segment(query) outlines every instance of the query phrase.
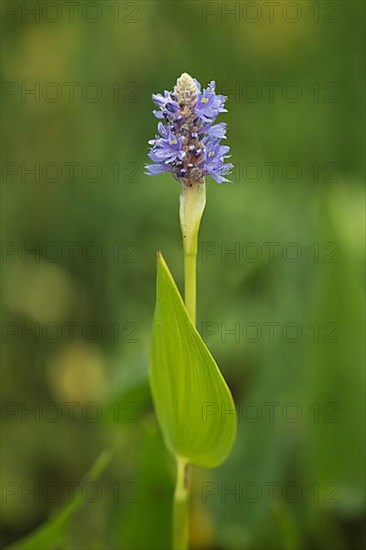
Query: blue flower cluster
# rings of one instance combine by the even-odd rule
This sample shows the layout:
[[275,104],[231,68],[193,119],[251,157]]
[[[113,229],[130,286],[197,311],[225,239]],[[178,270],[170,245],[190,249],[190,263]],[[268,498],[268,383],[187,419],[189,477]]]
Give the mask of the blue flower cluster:
[[185,72],[177,81],[173,92],[166,91],[162,94],[153,94],[153,99],[158,108],[153,114],[161,120],[158,124],[159,135],[148,142],[151,146],[148,157],[155,163],[146,166],[148,175],[153,175],[170,172],[185,185],[190,187],[195,183],[204,183],[204,176],[211,176],[219,183],[227,181],[226,176],[234,165],[224,162],[229,156],[229,147],[220,144],[220,139],[226,139],[226,123],[213,124],[215,119],[221,112],[228,112],[224,108],[226,97],[215,93],[215,84],[214,80],[202,92],[200,83]]

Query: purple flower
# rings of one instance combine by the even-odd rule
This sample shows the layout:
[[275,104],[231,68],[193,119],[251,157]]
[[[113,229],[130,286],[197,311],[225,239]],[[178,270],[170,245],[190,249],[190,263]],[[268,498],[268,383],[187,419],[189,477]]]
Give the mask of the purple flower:
[[225,176],[232,170],[233,166],[231,163],[225,163],[225,159],[231,156],[227,154],[230,150],[228,146],[221,146],[218,139],[214,139],[208,138],[205,144],[206,145],[205,152],[205,158],[203,175],[208,175],[214,178],[219,183],[230,181]]
[[215,95],[215,82],[211,81],[208,88],[204,89],[202,93],[199,93],[197,100],[197,103],[195,107],[195,112],[197,115],[205,120],[211,120],[217,117],[219,113],[224,112],[228,112],[223,107],[227,98],[222,95]]
[[158,128],[159,135],[148,142],[151,146],[148,155],[154,164],[146,165],[146,174],[153,175],[170,172],[186,186],[191,186],[196,183],[203,183],[205,176],[211,176],[219,183],[230,181],[226,177],[231,170],[233,165],[224,161],[229,157],[229,147],[220,145],[220,139],[226,139],[226,123],[213,124],[216,118],[220,113],[227,111],[224,107],[226,97],[215,93],[215,84],[213,80],[202,92],[200,83],[184,72],[176,83],[173,92],[164,91],[164,94],[154,94],[153,99],[158,108],[154,111],[154,115],[159,119]]
[[226,127],[227,127],[226,123],[217,123],[219,124],[212,125],[208,124],[207,126],[203,128],[204,134],[205,132],[207,136],[214,138],[222,139],[226,139]]
[[159,137],[149,142],[153,146],[149,153],[149,156],[153,162],[167,164],[177,160],[182,160],[186,154],[183,148],[183,138],[175,136],[170,128],[165,129],[163,125],[164,131],[163,137]]

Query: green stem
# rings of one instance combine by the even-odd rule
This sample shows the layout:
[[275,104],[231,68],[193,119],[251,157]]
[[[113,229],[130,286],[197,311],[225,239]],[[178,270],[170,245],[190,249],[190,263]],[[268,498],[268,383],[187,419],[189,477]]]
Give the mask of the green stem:
[[177,456],[177,478],[174,496],[173,517],[173,550],[187,550],[188,546],[188,507],[189,485],[189,464],[183,459]]
[[185,302],[186,308],[191,319],[193,324],[196,324],[196,266],[197,254],[186,254],[185,252],[184,259],[185,283]]
[[180,198],[180,221],[183,239],[184,257],[185,285],[185,305],[193,324],[196,324],[196,271],[197,249],[199,228],[206,201],[205,183],[195,183],[190,187],[182,186]]
[[[196,276],[197,248],[199,228],[206,201],[205,183],[196,183],[190,187],[182,185],[179,210],[184,252],[185,296],[185,305],[189,316],[193,324],[196,324]],[[188,504],[189,490],[189,463],[180,457],[177,457],[177,476],[176,487],[174,496],[173,519],[173,550],[186,550],[188,547],[189,533],[189,508]]]

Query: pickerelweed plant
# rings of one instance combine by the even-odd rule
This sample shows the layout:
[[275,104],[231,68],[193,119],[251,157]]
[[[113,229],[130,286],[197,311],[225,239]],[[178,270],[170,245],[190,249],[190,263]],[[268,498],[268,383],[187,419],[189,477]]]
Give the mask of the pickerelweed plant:
[[230,453],[236,435],[236,419],[234,414],[225,415],[224,421],[216,410],[235,411],[234,403],[229,389],[215,361],[196,328],[196,268],[198,232],[206,201],[205,177],[210,176],[219,183],[227,181],[226,176],[233,167],[227,162],[229,147],[221,144],[221,140],[226,138],[226,123],[213,123],[219,114],[225,112],[224,105],[227,97],[215,93],[215,83],[211,82],[203,91],[197,80],[184,72],[176,83],[173,92],[153,95],[153,99],[158,108],[153,112],[159,120],[158,127],[159,134],[150,143],[149,157],[154,162],[146,167],[148,174],[154,175],[171,172],[181,185],[179,214],[184,247],[185,298],[184,303],[166,263],[159,252],[157,260],[157,295],[152,334],[150,381],[156,411],[166,444],[177,460],[177,476],[173,515],[173,549],[180,550],[188,548],[188,506],[190,466],[195,465],[210,468],[218,466]]

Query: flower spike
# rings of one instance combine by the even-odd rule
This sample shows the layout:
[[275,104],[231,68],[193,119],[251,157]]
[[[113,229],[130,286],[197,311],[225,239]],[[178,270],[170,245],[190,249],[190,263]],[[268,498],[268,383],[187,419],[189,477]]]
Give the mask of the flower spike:
[[220,145],[220,139],[226,139],[226,123],[213,124],[219,113],[227,112],[224,106],[227,97],[215,93],[215,82],[211,81],[207,88],[202,91],[200,83],[185,72],[177,80],[173,92],[164,91],[164,94],[154,94],[153,99],[158,108],[154,111],[154,115],[161,121],[158,125],[159,135],[149,142],[151,148],[148,156],[155,163],[146,166],[147,174],[154,175],[170,171],[185,187],[192,187],[195,183],[202,184],[205,176],[210,176],[220,183],[228,181],[225,176],[232,170],[233,165],[225,162],[229,155],[229,147]]

